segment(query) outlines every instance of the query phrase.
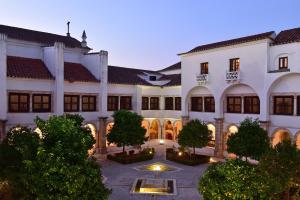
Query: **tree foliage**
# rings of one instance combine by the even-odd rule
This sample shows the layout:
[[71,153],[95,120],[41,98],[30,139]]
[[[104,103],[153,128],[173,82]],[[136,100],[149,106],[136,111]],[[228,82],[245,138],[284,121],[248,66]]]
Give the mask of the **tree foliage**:
[[265,200],[269,199],[273,192],[268,185],[269,181],[266,176],[261,176],[256,166],[251,165],[247,162],[238,159],[236,160],[230,160],[225,163],[219,163],[211,165],[207,170],[202,177],[199,182],[199,189],[205,200],[247,200],[251,199],[256,200],[256,199]]
[[143,118],[143,117],[139,115],[136,113],[125,110],[118,110],[120,111],[116,111],[113,115],[114,120],[114,124],[110,132],[107,137],[108,142],[110,143],[114,143],[118,146],[123,148],[123,153],[125,150],[125,146],[132,145],[138,145],[143,144],[146,140],[145,136],[146,130],[141,126]]
[[178,142],[181,146],[186,147],[192,147],[193,149],[194,155],[195,153],[195,148],[201,148],[207,146],[209,141],[212,139],[212,136],[208,129],[207,125],[203,122],[202,122],[197,119],[196,120],[192,120],[187,123],[180,132],[178,138]]
[[259,160],[260,157],[270,148],[270,144],[268,135],[266,131],[260,127],[258,119],[253,121],[253,120],[249,118],[247,118],[242,122],[241,123],[237,133],[230,135],[227,142],[228,150],[229,153],[234,153],[240,157],[248,157]]

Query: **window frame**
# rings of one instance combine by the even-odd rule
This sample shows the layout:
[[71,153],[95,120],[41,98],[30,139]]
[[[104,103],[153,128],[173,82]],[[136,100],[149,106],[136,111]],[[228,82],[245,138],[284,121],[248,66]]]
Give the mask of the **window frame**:
[[240,58],[232,58],[230,59],[229,60],[229,71],[232,72],[239,71],[240,69]]
[[[8,96],[8,111],[11,113],[28,113],[30,110],[30,94],[28,93],[24,93],[10,92]],[[16,110],[18,111],[13,111],[13,109],[11,107],[12,102],[11,101],[11,97],[12,95],[16,95],[18,98],[18,102],[13,104],[17,104],[18,109]],[[22,96],[26,96],[27,100],[26,105],[27,103],[27,108],[23,110],[21,110],[22,105],[21,107],[20,97]]]
[[[160,110],[159,99],[159,97],[150,97],[150,101],[149,99],[150,105],[150,110]],[[158,100],[157,101],[153,103],[152,100],[154,99]]]
[[[38,94],[33,94],[32,97],[32,112],[37,113],[51,112],[51,94],[47,94],[37,93]],[[41,102],[39,104],[41,104],[41,108],[40,109],[36,109],[35,107],[36,103],[37,105],[38,103],[35,102],[35,97],[36,97],[39,96],[41,97]],[[43,97],[47,97],[49,98],[48,101],[48,109],[43,108],[43,105],[47,103],[44,103],[43,101]]]
[[[116,96],[111,95],[107,96],[107,110],[110,111],[115,111],[119,110],[119,96]],[[110,99],[113,99],[117,101],[115,102],[111,102],[114,104],[110,104],[114,106],[111,107],[110,105],[109,107],[110,103]],[[111,108],[114,107],[116,108]]]
[[[282,95],[280,96],[273,96],[273,114],[276,115],[286,115],[290,116],[294,115],[294,96],[290,95]],[[281,113],[283,112],[277,112],[276,110],[277,106],[276,108],[277,103],[276,105],[276,100],[280,98],[283,98],[283,103],[284,101],[284,99],[288,99],[289,98],[293,100],[291,102],[293,103],[289,106],[292,108],[290,113],[285,112]],[[284,109],[286,109],[285,107]]]
[[181,97],[175,97],[174,100],[175,104],[174,108],[176,111],[180,111],[182,109],[181,106]]
[[[284,57],[279,57],[278,62],[278,66],[279,70],[286,69],[288,69],[288,56],[282,56]],[[285,61],[286,59],[286,63]]]
[[[81,96],[81,110],[84,112],[93,112],[97,111],[97,96],[93,95],[85,95]],[[84,98],[88,98],[88,102],[86,103],[84,103]],[[88,109],[86,109],[84,108],[84,104],[87,104],[88,105]],[[93,102],[94,100],[94,104],[92,104],[90,100],[93,99],[94,99]],[[92,109],[91,107],[92,105]]]
[[164,105],[165,110],[174,110],[174,98],[172,97],[166,97],[164,98],[165,102],[164,101],[165,107]]
[[204,112],[215,112],[215,101],[213,96],[208,96],[204,97]]
[[208,62],[204,62],[200,64],[200,74],[208,74],[209,72],[209,63]]
[[149,102],[149,97],[142,97],[142,106],[141,104],[142,108],[140,109],[145,110],[149,110],[149,104],[150,100]]
[[[132,96],[120,96],[120,109],[125,110],[132,110]],[[126,101],[129,99],[129,102]]]
[[[260,114],[260,100],[258,96],[244,96],[244,106],[243,104],[244,109],[244,113],[247,114]],[[256,112],[253,111],[254,106],[258,106],[258,111]],[[258,100],[258,104],[256,105],[255,105],[253,100],[255,99]],[[248,99],[250,100],[249,104],[247,103]]]
[[[226,109],[227,113],[242,113],[242,97],[238,96],[227,96],[227,107]],[[228,100],[232,98],[233,100],[233,104],[230,104],[230,100]],[[238,98],[240,102],[240,104],[237,104],[236,101]],[[239,105],[239,110],[237,110],[235,109],[237,105],[238,107]],[[230,110],[230,106],[233,106],[233,110]]]
[[[198,96],[193,96],[195,97],[191,97],[191,111],[196,112],[203,112],[203,97],[201,96],[202,97]],[[199,101],[200,103],[201,106],[199,108]],[[195,104],[196,102],[196,106]]]
[[[68,95],[65,94],[64,96],[64,112],[79,112],[80,110],[80,95],[70,95],[66,94]],[[72,109],[73,105],[74,101],[73,103],[73,98],[74,96],[77,100],[77,102],[76,111],[74,108],[74,110]],[[70,97],[71,99],[70,103],[66,103],[66,99],[65,99],[66,97]],[[70,104],[70,107],[71,109],[66,109],[66,104]]]

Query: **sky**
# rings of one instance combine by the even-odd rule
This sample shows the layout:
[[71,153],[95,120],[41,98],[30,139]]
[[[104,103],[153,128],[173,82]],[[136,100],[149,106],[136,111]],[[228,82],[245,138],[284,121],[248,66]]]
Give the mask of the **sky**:
[[157,70],[171,65],[181,60],[177,54],[191,49],[199,45],[270,31],[279,31],[292,28],[300,27],[300,0],[294,0],[169,0],[45,0],[1,0],[0,24],[8,25],[65,35],[67,31],[66,22],[71,21],[70,30],[71,36],[81,40],[82,31],[86,30],[88,46],[92,48],[94,52],[104,50],[109,51],[109,64],[119,66]]

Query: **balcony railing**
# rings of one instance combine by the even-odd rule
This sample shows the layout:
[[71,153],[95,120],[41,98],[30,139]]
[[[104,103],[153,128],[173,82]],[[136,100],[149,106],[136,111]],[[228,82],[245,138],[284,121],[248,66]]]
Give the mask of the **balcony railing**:
[[227,71],[226,74],[226,81],[239,81],[240,79],[240,71]]
[[196,79],[199,85],[202,85],[207,83],[208,79],[208,74],[197,74],[196,77]]

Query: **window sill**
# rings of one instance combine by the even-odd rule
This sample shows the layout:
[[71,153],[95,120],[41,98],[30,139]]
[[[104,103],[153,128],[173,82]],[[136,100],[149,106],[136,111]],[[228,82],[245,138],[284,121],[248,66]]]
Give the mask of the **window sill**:
[[290,70],[288,67],[287,69],[284,69],[272,70],[267,73],[275,73],[286,72],[290,72]]

